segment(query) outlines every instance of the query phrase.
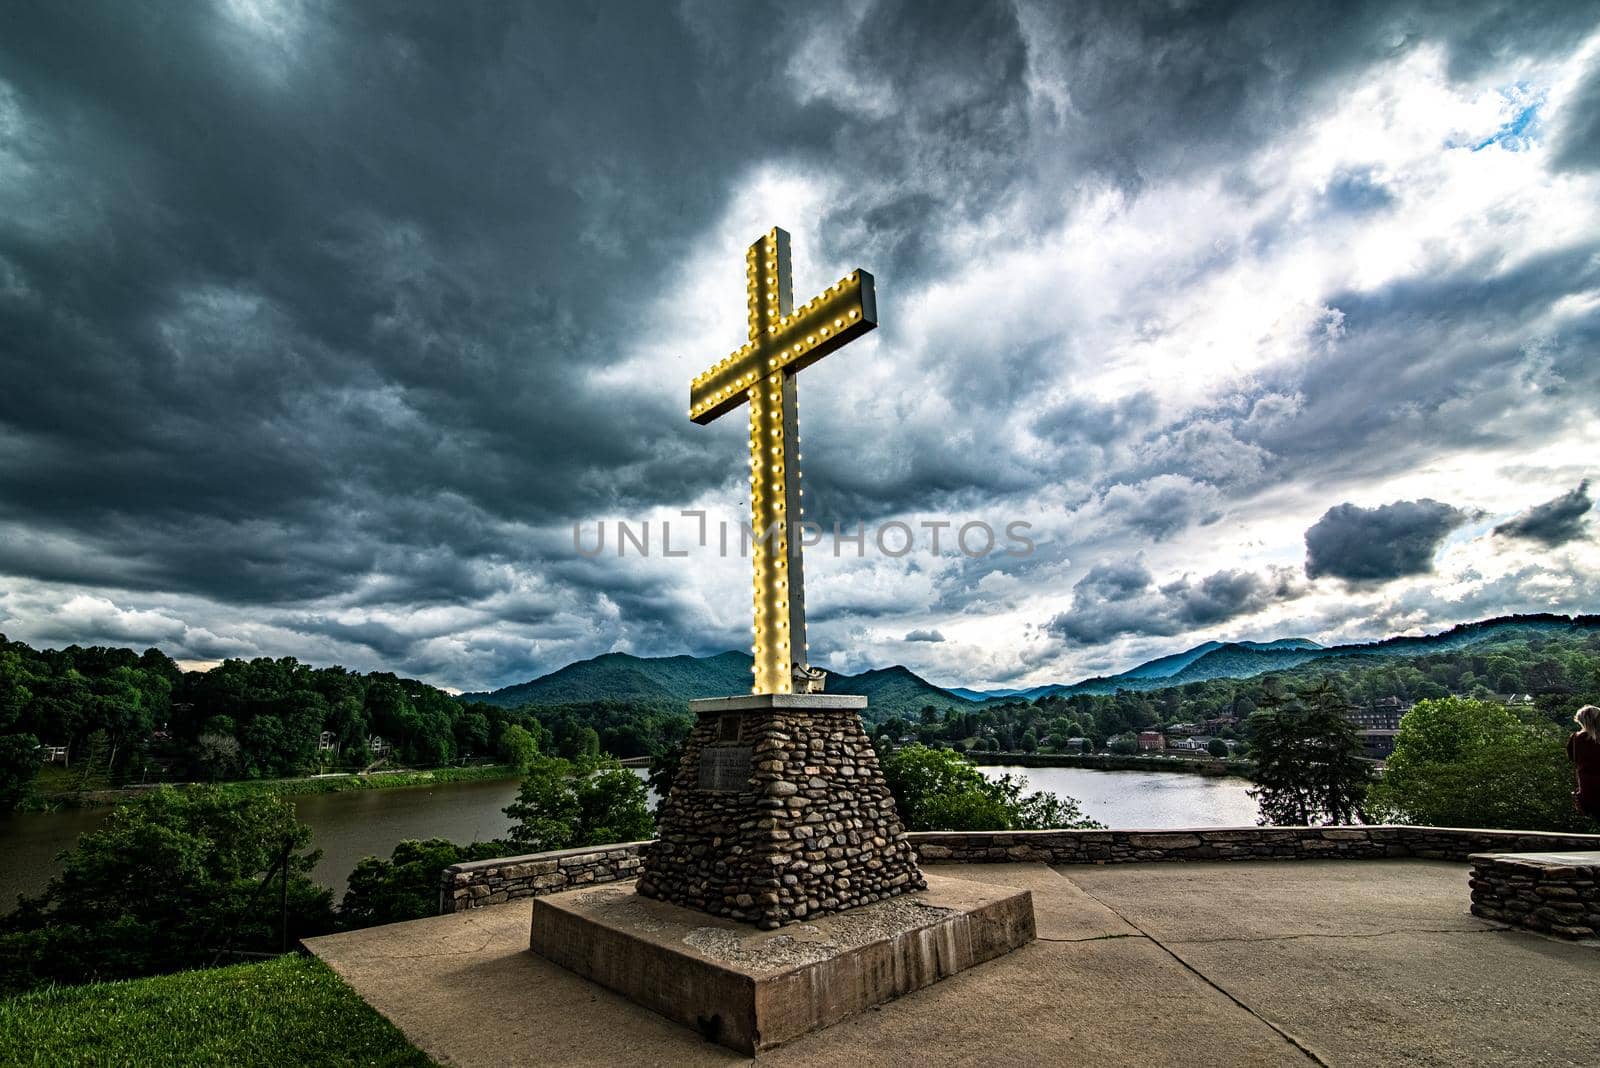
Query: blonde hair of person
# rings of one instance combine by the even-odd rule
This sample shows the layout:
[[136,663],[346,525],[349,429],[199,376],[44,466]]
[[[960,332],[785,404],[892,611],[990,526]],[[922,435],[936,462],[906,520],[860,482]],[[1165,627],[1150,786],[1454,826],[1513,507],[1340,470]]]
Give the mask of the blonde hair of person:
[[1578,710],[1574,716],[1574,721],[1583,733],[1587,735],[1593,740],[1600,742],[1600,707],[1593,705],[1586,705]]

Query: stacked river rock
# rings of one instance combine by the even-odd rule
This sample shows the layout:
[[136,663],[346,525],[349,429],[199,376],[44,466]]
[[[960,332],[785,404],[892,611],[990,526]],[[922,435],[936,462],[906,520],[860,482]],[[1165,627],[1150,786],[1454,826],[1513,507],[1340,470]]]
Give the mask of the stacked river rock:
[[1600,852],[1560,854],[1479,854],[1472,856],[1471,911],[1477,916],[1572,939],[1590,939],[1600,932]]
[[647,851],[638,884],[639,894],[771,929],[818,914],[839,911],[926,887],[858,712],[866,699],[842,695],[762,695],[692,702],[698,718],[659,820],[659,841]]

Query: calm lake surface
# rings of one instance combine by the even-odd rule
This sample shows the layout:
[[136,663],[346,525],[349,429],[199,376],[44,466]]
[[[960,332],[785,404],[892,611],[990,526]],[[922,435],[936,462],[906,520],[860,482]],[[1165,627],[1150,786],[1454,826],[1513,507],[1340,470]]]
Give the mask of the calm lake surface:
[[[311,795],[293,798],[299,817],[312,827],[315,846],[324,851],[313,877],[342,896],[346,876],[363,856],[388,856],[396,843],[409,838],[441,837],[459,843],[498,838],[511,826],[501,810],[517,796],[518,781],[508,780]],[[1171,772],[1111,771],[1077,768],[986,767],[981,770],[993,777],[1008,772],[1027,776],[1030,790],[1046,790],[1078,799],[1087,815],[1113,828],[1136,829],[1254,825],[1257,807],[1247,795],[1248,781]],[[48,813],[18,813],[0,820],[0,911],[10,911],[18,893],[38,893],[59,869],[54,855],[73,846],[79,834],[96,828],[106,816],[106,808]]]

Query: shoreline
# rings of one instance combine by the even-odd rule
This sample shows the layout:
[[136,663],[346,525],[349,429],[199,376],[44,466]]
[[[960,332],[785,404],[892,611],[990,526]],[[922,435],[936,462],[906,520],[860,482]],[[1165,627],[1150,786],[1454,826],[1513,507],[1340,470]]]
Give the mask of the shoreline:
[[234,794],[265,794],[277,796],[299,796],[367,790],[391,789],[466,782],[489,781],[520,778],[523,773],[512,765],[496,764],[421,770],[411,769],[266,780],[233,780],[214,783],[187,782],[157,783],[141,786],[89,791],[78,794],[36,795],[17,807],[18,812],[48,812],[70,809],[105,807],[136,798],[162,786],[183,790],[209,786]]

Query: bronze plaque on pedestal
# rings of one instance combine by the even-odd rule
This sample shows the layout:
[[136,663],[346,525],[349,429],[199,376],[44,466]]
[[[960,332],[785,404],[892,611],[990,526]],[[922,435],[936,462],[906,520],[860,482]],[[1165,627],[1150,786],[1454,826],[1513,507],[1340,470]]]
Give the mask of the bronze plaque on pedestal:
[[748,788],[752,758],[752,748],[748,746],[708,746],[701,750],[698,773],[698,788],[702,790],[723,791],[743,791]]

